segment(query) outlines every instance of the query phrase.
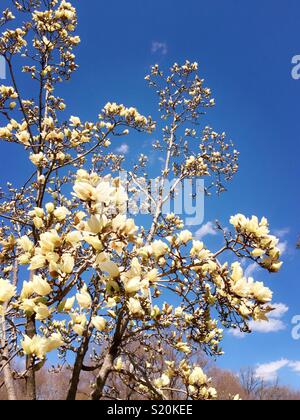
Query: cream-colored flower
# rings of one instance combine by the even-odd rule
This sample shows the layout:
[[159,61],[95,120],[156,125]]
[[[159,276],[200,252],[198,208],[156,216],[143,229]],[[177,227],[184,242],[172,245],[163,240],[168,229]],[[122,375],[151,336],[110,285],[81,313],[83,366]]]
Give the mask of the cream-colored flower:
[[52,291],[52,289],[50,285],[47,280],[46,280],[40,275],[35,275],[33,278],[32,282],[32,286],[35,293],[40,296],[45,296],[49,295]]
[[272,291],[268,288],[264,286],[264,283],[260,282],[254,282],[254,280],[253,279],[249,279],[249,281],[251,285],[251,291],[254,296],[255,299],[261,303],[267,303],[272,301],[273,295]]
[[32,271],[36,270],[45,266],[46,262],[46,258],[42,255],[36,255],[31,259],[30,264],[29,270]]
[[55,218],[59,221],[64,221],[66,218],[70,213],[70,211],[65,207],[58,207],[54,212],[54,214]]
[[99,238],[97,236],[85,235],[84,238],[85,241],[90,245],[97,251],[102,251],[103,249],[103,245]]
[[40,303],[35,307],[36,319],[42,321],[43,321],[49,318],[50,318],[52,312],[51,311],[47,306],[41,303]]
[[46,353],[49,353],[61,347],[65,344],[61,335],[62,334],[57,333],[53,333],[47,340],[45,347]]
[[103,317],[97,316],[92,318],[92,324],[96,329],[97,330],[101,332],[105,330],[106,326],[106,321]]
[[18,246],[25,252],[30,252],[32,251],[34,247],[34,243],[27,237],[29,236],[22,236],[21,238],[17,240]]
[[170,379],[168,375],[167,374],[163,374],[160,378],[156,379],[154,382],[155,387],[159,388],[163,388],[168,386],[170,383]]
[[126,293],[131,294],[138,292],[141,288],[142,286],[140,277],[135,277],[133,278],[124,280],[124,288]]
[[181,342],[177,343],[175,347],[177,347],[175,348],[181,352],[188,354],[192,353],[191,352],[191,348],[187,345],[187,343],[186,343]]
[[203,370],[199,367],[195,367],[189,377],[189,383],[190,385],[201,386],[205,385],[208,381],[208,379],[206,375],[204,374]]
[[144,311],[139,300],[134,298],[130,298],[127,305],[129,310],[130,314],[134,316],[138,316],[139,317],[144,315]]
[[72,255],[68,254],[64,254],[61,259],[60,268],[63,273],[68,274],[72,274],[74,268],[75,262],[74,258]]
[[236,262],[231,265],[232,272],[231,277],[231,279],[235,282],[236,282],[242,279],[244,274],[243,270],[239,262]]
[[106,217],[104,216],[96,215],[92,215],[90,219],[87,222],[87,231],[95,234],[99,234],[107,224],[108,221]]
[[185,244],[186,244],[193,239],[193,236],[191,232],[187,230],[182,231],[178,236],[178,239],[180,243]]
[[119,277],[120,273],[118,266],[113,262],[111,261],[105,261],[103,262],[98,262],[98,266],[100,269],[102,271],[109,274],[110,277],[115,278]]
[[89,309],[92,305],[92,299],[89,293],[88,294],[87,286],[84,286],[79,293],[76,294],[76,298],[80,307],[84,309]]
[[167,244],[160,240],[156,240],[158,241],[154,241],[151,246],[153,254],[156,258],[159,258],[165,255],[168,251],[168,249],[169,249]]
[[31,162],[36,166],[40,166],[43,162],[44,161],[44,157],[43,153],[40,153],[36,154],[31,154],[30,157]]
[[85,201],[95,201],[96,199],[96,190],[90,183],[86,182],[76,182],[73,188],[75,194],[80,200]]
[[31,282],[24,281],[23,284],[21,294],[20,296],[21,300],[26,299],[33,295],[34,291],[33,287],[33,283],[30,281]]
[[10,301],[15,295],[16,293],[16,289],[8,280],[0,279],[0,304],[3,303]]
[[21,305],[20,304],[20,309],[24,311],[24,312],[33,313],[35,312],[36,306],[36,299],[23,299]]
[[81,232],[77,231],[73,231],[73,232],[68,233],[66,237],[66,241],[72,245],[74,247],[75,247],[81,242],[83,238]]
[[58,234],[56,230],[52,230],[49,232],[47,232],[40,235],[40,246],[43,253],[46,254],[50,252],[52,252],[61,245],[61,239]]
[[75,297],[73,297],[66,299],[60,306],[60,310],[66,312],[70,312],[74,305],[75,301]]
[[51,214],[54,212],[55,208],[54,204],[52,203],[47,203],[45,207],[48,213]]

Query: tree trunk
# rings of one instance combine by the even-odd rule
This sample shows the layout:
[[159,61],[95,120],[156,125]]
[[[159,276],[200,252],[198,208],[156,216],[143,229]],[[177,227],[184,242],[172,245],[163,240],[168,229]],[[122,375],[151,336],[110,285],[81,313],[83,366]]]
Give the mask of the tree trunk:
[[[1,344],[2,350],[1,365],[4,366],[3,369],[3,376],[8,398],[8,400],[15,401],[17,400],[17,396],[16,394],[14,381],[9,360],[10,355],[8,349],[6,339],[6,327],[5,314],[2,319],[1,324]],[[4,315],[5,313],[6,309],[5,305],[3,309],[4,311]]]
[[129,321],[128,317],[124,319],[124,316],[123,312],[121,312],[118,321],[116,329],[111,345],[107,354],[104,359],[103,364],[97,376],[95,387],[90,396],[90,400],[100,400],[103,395],[103,390],[114,365],[114,363],[119,353],[119,350],[122,342],[122,338],[125,331],[127,327]]
[[[26,369],[27,373],[26,378],[26,399],[29,400],[35,400],[37,399],[36,390],[36,376],[34,366],[35,362],[35,358],[31,356],[27,356],[26,359]],[[33,315],[32,317],[28,318],[26,328],[26,333],[29,338],[33,338],[36,333],[36,329],[35,318]]]
[[87,353],[89,347],[90,337],[89,332],[86,337],[84,339],[77,354],[75,362],[69,389],[68,391],[67,400],[76,400],[76,398],[80,377],[83,366],[84,360]]
[[114,364],[115,358],[117,357],[117,353],[110,351],[106,356],[104,360],[103,364],[97,377],[94,391],[91,394],[90,399],[93,400],[97,401],[101,399],[103,395],[103,390]]

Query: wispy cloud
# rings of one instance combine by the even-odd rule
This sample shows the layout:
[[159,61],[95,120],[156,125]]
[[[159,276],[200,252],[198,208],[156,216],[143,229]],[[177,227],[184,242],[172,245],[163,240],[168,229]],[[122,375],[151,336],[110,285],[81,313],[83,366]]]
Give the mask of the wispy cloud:
[[296,373],[300,374],[300,361],[295,361],[297,362],[291,362],[290,361],[289,366],[292,370],[293,371]]
[[213,222],[209,222],[204,225],[195,233],[195,237],[200,240],[202,240],[205,236],[212,235],[214,236],[217,235],[217,231]]
[[255,371],[255,374],[256,378],[260,379],[267,382],[273,382],[277,380],[278,379],[278,375],[281,369],[285,368],[289,368],[292,372],[299,374],[300,374],[300,361],[291,361],[287,359],[282,359],[277,361],[258,365]]
[[[287,312],[289,311],[289,307],[282,303],[277,304],[271,304],[274,310],[268,314],[269,321],[249,321],[249,327],[251,331],[263,334],[276,333],[281,332],[279,331],[284,331],[287,327],[285,323],[282,319]],[[245,338],[248,334],[243,333],[238,329],[231,329],[230,332],[233,336],[240,339]]]
[[129,150],[129,145],[124,143],[124,145],[123,143],[120,147],[119,146],[116,150],[117,153],[124,154],[128,154],[130,149]]
[[259,271],[260,267],[256,262],[251,263],[247,268],[246,267],[245,274],[244,272],[246,278],[252,277],[255,272]]
[[165,56],[163,55],[167,55],[168,51],[168,46],[166,42],[156,41],[152,41],[151,50],[152,54],[159,54]]
[[289,311],[289,307],[286,305],[282,303],[277,303],[279,304],[272,304],[272,307],[275,309],[268,315],[271,317],[276,319],[280,319]]
[[256,368],[255,374],[256,378],[263,380],[263,381],[272,382],[277,380],[279,371],[290,364],[290,361],[286,359],[281,359],[281,360],[265,364],[258,365],[257,370]]
[[279,229],[274,231],[275,236],[281,239],[282,239],[290,233],[290,228],[286,227],[288,228]]
[[278,247],[279,251],[280,250],[282,256],[285,252],[286,254],[286,252],[288,248],[288,242],[286,241],[282,242],[280,242],[277,247]]

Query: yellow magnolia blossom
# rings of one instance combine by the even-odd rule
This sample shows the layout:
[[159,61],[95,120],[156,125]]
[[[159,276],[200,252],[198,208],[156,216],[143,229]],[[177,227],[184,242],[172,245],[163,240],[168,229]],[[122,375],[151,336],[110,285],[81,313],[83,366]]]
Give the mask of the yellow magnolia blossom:
[[85,286],[81,289],[80,293],[77,293],[76,296],[77,301],[81,308],[85,309],[89,309],[90,308],[92,304],[92,300],[90,295],[87,290],[87,287]]
[[0,304],[3,303],[10,301],[15,295],[16,293],[16,287],[15,287],[7,280],[1,279],[0,277]]
[[64,343],[60,334],[54,333],[48,338],[37,335],[31,338],[25,335],[21,343],[23,350],[26,355],[34,355],[40,359],[44,359],[46,356],[46,354],[64,345]]
[[144,311],[139,300],[134,298],[130,298],[127,305],[128,307],[128,309],[131,315],[139,317],[144,315]]
[[96,329],[97,330],[101,332],[105,330],[106,326],[106,320],[102,317],[97,316],[92,318],[92,324]]
[[60,268],[63,273],[67,274],[71,274],[73,271],[75,263],[74,257],[72,255],[68,254],[64,254],[61,259]]
[[33,278],[32,282],[32,286],[33,290],[37,295],[41,296],[45,296],[49,295],[52,291],[52,289],[47,280],[43,279],[43,277],[39,275],[35,275]]

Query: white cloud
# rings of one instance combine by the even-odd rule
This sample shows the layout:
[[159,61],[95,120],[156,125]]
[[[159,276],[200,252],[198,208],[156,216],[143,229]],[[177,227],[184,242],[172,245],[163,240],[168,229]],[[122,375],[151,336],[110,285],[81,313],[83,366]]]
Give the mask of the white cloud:
[[291,362],[290,361],[289,366],[292,370],[293,371],[297,373],[300,373],[300,361],[295,361],[297,362]]
[[253,263],[252,263],[246,268],[245,273],[244,272],[246,278],[252,277],[254,273],[258,271],[260,268],[260,266],[255,262]]
[[290,228],[284,228],[282,229],[281,229],[274,231],[275,236],[281,239],[285,238],[284,237],[290,233]]
[[269,318],[270,317],[278,319],[282,318],[289,310],[289,307],[286,305],[282,303],[277,303],[279,304],[274,304],[270,305],[275,309],[269,314]]
[[279,371],[285,367],[289,366],[290,362],[289,360],[285,359],[281,359],[281,360],[265,364],[258,365],[257,370],[256,368],[255,374],[256,378],[269,382],[275,381],[277,380]]
[[270,318],[269,321],[260,321],[258,322],[252,321],[248,324],[252,332],[257,332],[265,334],[269,333],[278,332],[282,331],[286,329],[286,325],[285,324],[282,320],[278,319],[274,319]]
[[[289,311],[289,307],[282,303],[274,304],[270,305],[275,309],[268,314],[269,321],[249,321],[249,327],[252,332],[263,333],[261,334],[276,333],[282,331],[286,329],[286,325],[282,319],[285,314]],[[230,332],[234,337],[242,339],[248,335],[246,333],[242,333],[239,329],[231,329]]]
[[201,227],[195,234],[195,237],[198,239],[202,240],[205,236],[209,235],[213,235],[213,236],[217,235],[217,231],[213,223],[212,222],[208,222],[208,223],[202,226]]
[[123,144],[115,150],[117,151],[115,152],[122,154],[128,154],[129,152],[129,148],[128,144]]
[[168,46],[166,42],[154,41],[153,40],[151,48],[151,52],[154,54],[158,54],[165,55],[168,53]]
[[288,246],[288,242],[286,241],[284,242],[280,242],[277,246],[281,253],[282,256],[287,250]]

